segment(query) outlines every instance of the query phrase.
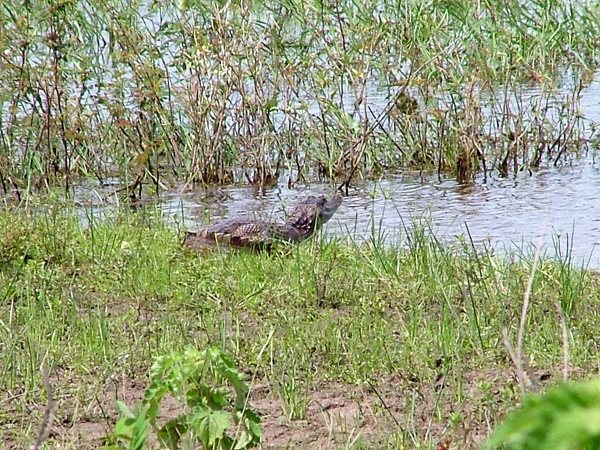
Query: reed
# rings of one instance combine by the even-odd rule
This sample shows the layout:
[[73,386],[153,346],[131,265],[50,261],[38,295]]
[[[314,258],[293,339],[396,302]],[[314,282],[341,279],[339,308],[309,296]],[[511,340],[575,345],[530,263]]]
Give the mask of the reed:
[[46,189],[59,183],[66,191],[83,176],[101,183],[116,175],[127,185],[145,185],[154,193],[177,183],[219,183],[244,182],[264,185],[285,182],[291,185],[320,177],[346,186],[354,180],[411,166],[453,172],[464,182],[478,173],[496,169],[503,176],[576,157],[594,145],[595,131],[586,129],[579,110],[580,99],[595,70],[600,22],[596,2],[574,3],[564,0],[487,2],[449,1],[397,3],[393,1],[345,2],[170,2],[66,0],[48,2],[7,0],[0,10],[3,50],[0,60],[0,76],[4,82],[0,100],[0,189],[21,195],[31,189]]

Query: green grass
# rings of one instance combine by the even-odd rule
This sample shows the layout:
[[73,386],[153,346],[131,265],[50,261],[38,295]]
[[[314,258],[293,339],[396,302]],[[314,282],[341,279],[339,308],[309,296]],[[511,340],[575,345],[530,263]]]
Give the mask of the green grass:
[[[114,424],[114,397],[120,398],[125,381],[145,387],[153,357],[181,350],[188,344],[203,349],[217,344],[233,358],[237,366],[255,376],[255,384],[269,387],[269,397],[281,403],[281,415],[290,423],[303,423],[318,393],[337,387],[345,395],[372,398],[372,410],[362,412],[378,418],[374,435],[356,437],[356,424],[335,425],[336,448],[369,448],[375,442],[389,448],[435,448],[438,442],[452,442],[455,449],[478,443],[519,399],[519,387],[509,374],[513,367],[501,341],[503,327],[515,343],[532,258],[525,256],[515,262],[484,249],[476,249],[461,240],[444,246],[419,223],[397,247],[318,239],[268,255],[242,252],[198,254],[181,249],[181,237],[156,210],[132,212],[125,209],[110,213],[83,229],[77,214],[55,204],[43,213],[9,209],[0,212],[0,393],[0,424],[5,440],[23,449],[35,442],[46,402],[42,368],[47,365],[56,402],[55,427],[91,422]],[[569,332],[569,363],[572,376],[580,378],[597,372],[598,306],[600,291],[596,272],[577,270],[565,255],[561,260],[542,259],[534,275],[523,347],[533,369],[554,373],[551,383],[559,379],[563,361],[561,322],[556,305],[561,305]],[[65,433],[54,433],[45,445],[61,442],[68,448],[78,448],[77,439]],[[91,414],[102,403],[106,417]]]

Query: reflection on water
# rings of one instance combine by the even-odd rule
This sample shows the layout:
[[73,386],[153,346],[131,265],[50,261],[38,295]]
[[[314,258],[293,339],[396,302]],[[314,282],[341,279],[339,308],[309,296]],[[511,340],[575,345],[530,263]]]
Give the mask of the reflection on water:
[[[402,239],[404,225],[409,226],[413,218],[431,218],[437,236],[450,241],[457,235],[467,235],[467,228],[476,243],[490,242],[499,250],[529,249],[531,243],[539,244],[541,236],[549,254],[554,252],[553,240],[558,239],[564,252],[568,240],[573,239],[573,254],[579,265],[590,260],[590,267],[600,268],[600,260],[594,250],[600,239],[600,168],[589,159],[576,166],[546,169],[531,173],[523,173],[516,179],[496,179],[488,177],[487,185],[480,182],[466,188],[451,180],[429,175],[409,174],[364,185],[350,194],[326,227],[328,233],[363,240],[382,235],[389,241]],[[333,194],[330,186],[313,185],[302,191],[276,187],[259,194],[253,188],[220,188],[167,195],[162,206],[168,214],[184,218],[183,225],[189,229],[193,229],[215,221],[241,214],[253,214],[264,213],[283,219],[285,212],[307,194]]]

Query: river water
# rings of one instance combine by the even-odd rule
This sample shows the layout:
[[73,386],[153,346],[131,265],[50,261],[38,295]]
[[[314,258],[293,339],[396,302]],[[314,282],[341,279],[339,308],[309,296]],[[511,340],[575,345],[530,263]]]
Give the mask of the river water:
[[[389,243],[402,243],[406,228],[416,219],[427,218],[436,236],[445,242],[454,242],[457,236],[471,237],[476,245],[489,245],[499,251],[532,253],[534,244],[542,244],[547,255],[554,255],[558,250],[564,257],[568,249],[576,265],[600,269],[600,186],[600,165],[592,154],[557,167],[551,165],[533,172],[522,172],[517,177],[503,178],[491,171],[485,181],[482,176],[470,185],[460,185],[451,177],[409,172],[377,181],[356,183],[337,212],[325,228],[328,234],[354,239],[359,242],[382,238]],[[161,206],[167,216],[189,230],[241,214],[265,214],[283,221],[286,212],[307,195],[332,195],[336,187],[316,184],[292,190],[286,188],[281,186],[261,190],[251,187],[216,187],[187,190],[172,189],[161,196]],[[600,71],[582,94],[580,109],[588,123],[600,123]],[[377,92],[371,92],[371,101],[383,107],[388,101],[386,97],[376,98]],[[523,95],[535,96],[537,92],[533,89]]]
[[[600,166],[595,155],[587,155],[581,160],[555,167],[551,165],[533,172],[522,172],[517,177],[503,178],[491,172],[485,181],[482,176],[469,186],[458,184],[452,177],[407,172],[395,177],[355,185],[336,214],[326,226],[327,233],[360,241],[383,238],[388,243],[401,242],[405,234],[404,227],[412,224],[415,219],[427,218],[436,236],[446,242],[454,242],[457,236],[471,237],[476,245],[493,246],[497,251],[534,253],[534,245],[542,245],[546,255],[570,255],[576,265],[600,269],[600,252],[597,248],[600,244]],[[190,230],[234,215],[263,213],[283,220],[285,212],[306,195],[330,195],[335,192],[332,186],[314,184],[303,189],[291,190],[281,186],[258,192],[255,188],[214,188],[167,194],[164,198],[163,208],[167,213],[183,218],[183,225]],[[587,123],[600,123],[600,72],[582,94],[580,106]],[[533,89],[527,95],[534,96],[537,92]],[[388,101],[382,97],[379,103],[384,104]]]
[[[555,254],[559,247],[564,257],[568,248],[576,264],[600,269],[600,253],[596,248],[600,243],[600,166],[590,157],[573,166],[543,169],[532,173],[523,173],[514,179],[488,177],[486,184],[482,179],[469,186],[461,185],[449,178],[411,173],[364,184],[352,190],[325,228],[328,234],[354,239],[359,242],[382,238],[389,243],[402,243],[406,233],[404,229],[420,218],[428,219],[435,235],[446,242],[452,242],[461,234],[468,240],[470,234],[476,245],[492,246],[499,251],[532,253],[533,245],[542,243],[548,255]],[[183,217],[183,225],[190,230],[223,219],[243,214],[266,214],[283,221],[285,212],[306,195],[331,195],[335,190],[330,186],[314,184],[302,190],[293,190],[277,187],[259,193],[253,188],[213,188],[166,195],[162,207],[171,216]]]

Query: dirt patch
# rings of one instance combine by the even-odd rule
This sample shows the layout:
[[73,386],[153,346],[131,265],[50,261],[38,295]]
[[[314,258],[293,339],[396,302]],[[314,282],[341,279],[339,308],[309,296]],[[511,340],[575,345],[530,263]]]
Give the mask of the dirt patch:
[[[504,410],[517,400],[518,382],[512,372],[499,370],[484,372],[474,370],[457,378],[448,373],[437,375],[430,380],[408,379],[391,376],[362,385],[339,383],[323,384],[300,393],[304,407],[297,408],[297,417],[290,419],[289,399],[285,399],[272,386],[265,384],[256,385],[252,388],[250,406],[261,416],[264,429],[262,444],[263,449],[335,449],[360,444],[364,447],[384,448],[396,443],[410,447],[418,443],[429,442],[440,448],[476,448],[488,435],[491,427],[501,418]],[[110,432],[118,417],[114,395],[131,407],[140,402],[144,394],[145,384],[124,379],[118,386],[107,386],[89,395],[86,404],[82,403],[81,391],[76,398],[62,387],[57,389],[59,394],[53,427],[49,439],[66,447],[70,445],[78,449],[91,449],[100,447],[100,438]],[[182,412],[181,407],[174,399],[166,397],[161,406],[161,422],[175,417]],[[4,447],[11,450],[24,448],[22,442],[12,439],[5,420],[2,424]],[[541,372],[535,376],[543,383],[554,378],[550,372]],[[24,414],[10,424],[23,430]],[[31,425],[29,436],[34,436],[39,425]],[[37,405],[38,417],[43,413],[44,405]],[[2,410],[7,411],[7,397],[4,397]]]

